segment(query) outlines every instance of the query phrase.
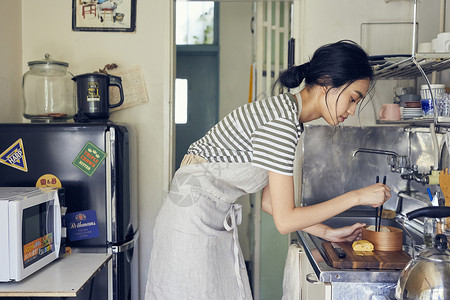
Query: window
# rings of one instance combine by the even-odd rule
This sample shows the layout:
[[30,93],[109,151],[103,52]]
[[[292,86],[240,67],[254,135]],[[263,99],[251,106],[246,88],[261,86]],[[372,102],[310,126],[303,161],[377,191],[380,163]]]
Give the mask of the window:
[[176,45],[209,45],[214,44],[214,1],[203,1],[199,2],[191,1],[176,1]]
[[187,111],[188,105],[188,83],[187,79],[184,79],[176,78],[175,83],[175,124],[186,124],[187,122],[188,115]]

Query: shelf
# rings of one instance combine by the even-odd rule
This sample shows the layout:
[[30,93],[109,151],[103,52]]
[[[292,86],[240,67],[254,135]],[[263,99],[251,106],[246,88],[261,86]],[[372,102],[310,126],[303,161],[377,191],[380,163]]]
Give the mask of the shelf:
[[414,79],[423,75],[422,74],[414,62],[414,58],[426,74],[432,73],[434,71],[441,71],[450,68],[450,53],[419,53],[414,56],[416,57],[392,56],[388,56],[385,58],[380,60],[372,61],[372,66],[374,70],[375,76],[378,79]]
[[0,297],[76,297],[78,293],[90,279],[91,279],[108,263],[111,258],[111,254],[93,253],[74,253],[67,254],[53,262],[47,266],[19,282],[0,282]]
[[[418,117],[420,118],[407,119],[395,121],[393,121],[377,120],[376,123],[382,125],[408,125],[419,126],[423,127],[424,126],[428,126],[429,124],[434,122],[434,118],[430,117]],[[439,125],[446,125],[446,126],[450,125],[450,117],[437,117],[437,122],[435,122]]]
[[431,123],[433,123],[433,118],[415,118],[413,119],[409,119],[394,121],[377,120],[376,123],[382,125],[404,125],[427,126]]

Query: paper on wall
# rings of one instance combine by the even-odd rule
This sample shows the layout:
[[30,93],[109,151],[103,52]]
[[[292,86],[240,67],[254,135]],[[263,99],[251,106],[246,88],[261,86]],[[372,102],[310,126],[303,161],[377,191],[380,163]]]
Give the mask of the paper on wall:
[[[125,109],[131,107],[149,102],[149,101],[142,69],[139,65],[127,68],[120,68],[108,71],[108,73],[112,75],[121,77],[124,96],[124,103],[120,106],[116,108],[111,109],[111,111],[116,111]],[[113,85],[110,89],[110,104],[118,103],[120,100],[120,96],[119,89]]]

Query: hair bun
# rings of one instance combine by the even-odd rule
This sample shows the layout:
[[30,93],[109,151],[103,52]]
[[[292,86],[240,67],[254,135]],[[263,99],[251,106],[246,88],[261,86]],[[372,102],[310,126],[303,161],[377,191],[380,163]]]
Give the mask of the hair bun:
[[300,70],[301,69],[303,76],[303,78],[305,78],[309,76],[310,72],[310,62],[307,62],[299,66]]

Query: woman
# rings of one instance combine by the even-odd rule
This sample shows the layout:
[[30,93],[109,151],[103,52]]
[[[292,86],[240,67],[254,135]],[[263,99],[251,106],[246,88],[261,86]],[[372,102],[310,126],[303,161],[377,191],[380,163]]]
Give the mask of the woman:
[[146,299],[252,299],[244,262],[238,241],[236,226],[240,224],[242,207],[234,202],[240,196],[262,190],[262,209],[273,216],[275,225],[281,234],[302,230],[330,241],[351,241],[360,238],[362,224],[358,223],[351,226],[334,229],[320,223],[356,205],[380,206],[391,197],[389,187],[380,183],[352,191],[322,203],[305,207],[294,207],[293,163],[296,146],[302,130],[302,123],[322,118],[331,125],[337,125],[355,113],[357,106],[368,93],[373,74],[367,55],[359,46],[350,41],[342,41],[320,47],[308,63],[293,67],[282,73],[278,81],[283,87],[294,88],[305,82],[305,87],[295,95],[288,93],[247,104],[234,110],[215,126],[202,138],[191,145],[181,167],[175,174],[170,191],[157,218],[154,233],[154,243],[150,263]]

